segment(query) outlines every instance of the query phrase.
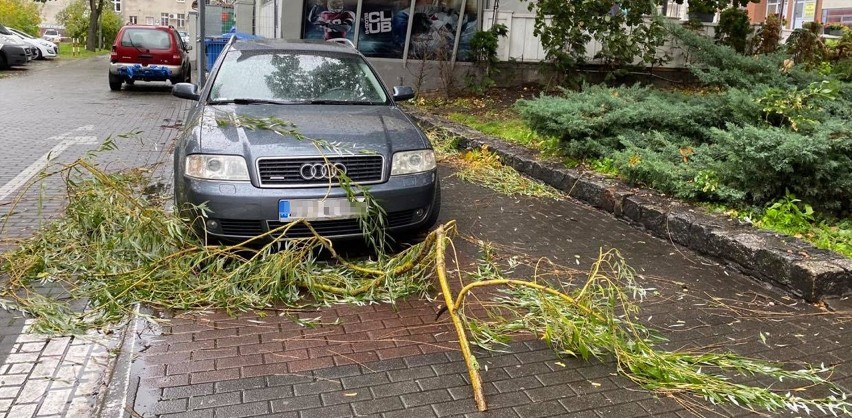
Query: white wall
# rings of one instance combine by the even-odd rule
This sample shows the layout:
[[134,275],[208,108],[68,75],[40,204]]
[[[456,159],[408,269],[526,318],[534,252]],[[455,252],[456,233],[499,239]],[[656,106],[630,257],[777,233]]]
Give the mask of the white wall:
[[[509,32],[506,38],[500,38],[498,46],[498,56],[501,61],[539,62],[546,60],[546,54],[538,38],[534,35],[535,15],[528,12],[501,11],[498,14],[496,23],[506,25]],[[669,39],[658,51],[658,57],[667,54],[672,58],[661,67],[672,68],[681,68],[685,66],[687,58],[683,50],[677,46],[677,42]],[[585,55],[588,63],[598,63],[593,58],[601,49],[601,44],[593,39],[587,46]],[[716,23],[704,23],[703,33],[712,37],[715,32]],[[492,16],[489,12],[484,15],[484,30],[492,27]],[[679,21],[679,17],[671,17],[675,21]],[[641,64],[638,60],[635,64]]]

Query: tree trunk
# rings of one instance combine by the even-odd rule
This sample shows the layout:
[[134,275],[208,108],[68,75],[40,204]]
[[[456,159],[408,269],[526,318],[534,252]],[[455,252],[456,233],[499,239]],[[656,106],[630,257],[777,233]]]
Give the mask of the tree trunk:
[[86,49],[90,51],[95,51],[98,44],[98,30],[100,23],[100,15],[101,15],[105,0],[88,0],[90,8],[88,33],[86,43]]

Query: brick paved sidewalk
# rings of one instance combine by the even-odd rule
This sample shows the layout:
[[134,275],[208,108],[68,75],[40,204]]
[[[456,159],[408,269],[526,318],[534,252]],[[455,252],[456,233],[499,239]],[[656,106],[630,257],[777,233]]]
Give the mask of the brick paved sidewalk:
[[[540,341],[530,340],[512,343],[504,353],[478,353],[490,411],[477,413],[452,329],[445,315],[436,321],[437,303],[410,299],[392,305],[334,306],[300,314],[303,319],[320,316],[325,325],[306,329],[272,311],[263,316],[251,312],[233,318],[221,312],[177,316],[159,328],[142,331],[132,354],[131,387],[126,416],[202,417],[274,416],[278,417],[393,416],[420,417],[450,416],[525,417],[554,416],[691,416],[693,410],[671,398],[657,398],[616,373],[614,362],[559,358]],[[671,340],[664,348],[719,347],[758,358],[838,366],[832,379],[848,390],[852,385],[850,314],[833,314],[795,299],[686,250],[650,236],[593,209],[569,201],[559,202],[501,197],[479,187],[445,176],[443,220],[457,219],[461,234],[497,243],[498,254],[507,257],[518,254],[531,261],[542,255],[567,267],[587,268],[601,246],[619,248],[647,286],[657,288],[656,294],[642,303],[642,319]],[[463,269],[469,270],[478,250],[464,239],[455,240]],[[734,407],[724,406],[710,409],[725,416],[747,416],[753,413]]]

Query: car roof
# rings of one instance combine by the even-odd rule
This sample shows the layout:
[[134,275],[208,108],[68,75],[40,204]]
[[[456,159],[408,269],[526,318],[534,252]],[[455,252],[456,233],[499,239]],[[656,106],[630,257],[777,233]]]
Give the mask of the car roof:
[[304,52],[313,52],[338,53],[356,55],[360,55],[360,52],[355,49],[348,46],[337,43],[318,40],[295,40],[273,39],[260,38],[256,39],[236,39],[233,45],[234,50],[245,51],[257,51],[268,50],[281,51]]
[[122,30],[133,29],[149,29],[168,30],[172,28],[170,26],[154,25],[126,25],[121,27]]

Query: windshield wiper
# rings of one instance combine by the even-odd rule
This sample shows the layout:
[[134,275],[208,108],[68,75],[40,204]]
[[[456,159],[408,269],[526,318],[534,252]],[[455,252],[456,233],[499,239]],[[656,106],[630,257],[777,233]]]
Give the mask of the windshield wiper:
[[330,104],[332,105],[337,104],[348,104],[369,105],[382,104],[382,102],[365,101],[355,100],[338,100],[318,99],[313,100],[309,100],[304,103],[311,104],[323,104],[321,105]]
[[214,105],[227,104],[249,105],[250,104],[275,104],[279,105],[300,104],[308,103],[308,101],[300,100],[286,100],[264,99],[240,98],[235,98],[233,99],[217,99],[209,101],[208,104]]

